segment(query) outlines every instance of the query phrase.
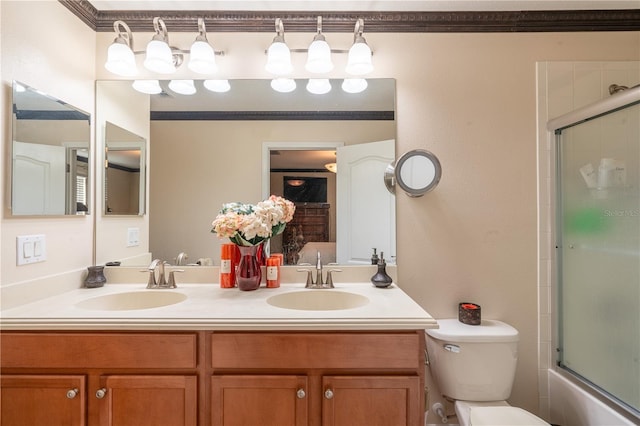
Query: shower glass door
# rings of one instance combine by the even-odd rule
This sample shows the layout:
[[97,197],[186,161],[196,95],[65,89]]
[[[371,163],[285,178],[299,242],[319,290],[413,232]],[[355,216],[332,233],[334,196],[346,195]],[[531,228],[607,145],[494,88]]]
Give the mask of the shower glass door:
[[640,104],[634,104],[556,131],[557,161],[557,246],[559,302],[559,365],[575,374],[604,394],[635,414],[640,413],[640,133]]

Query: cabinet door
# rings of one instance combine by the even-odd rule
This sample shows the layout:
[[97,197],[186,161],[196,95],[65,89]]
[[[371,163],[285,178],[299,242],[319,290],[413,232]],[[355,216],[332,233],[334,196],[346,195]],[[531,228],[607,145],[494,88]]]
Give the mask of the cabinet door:
[[0,379],[0,421],[3,426],[45,425],[52,426],[80,426],[86,424],[86,401],[85,376],[49,375],[2,375]]
[[101,388],[95,393],[95,398],[99,399],[100,425],[107,426],[195,426],[197,422],[197,376],[166,375],[161,376],[120,375],[101,376]]
[[222,375],[212,377],[211,388],[211,406],[212,426],[302,426],[307,424],[308,408],[307,376],[275,375]]
[[404,376],[324,376],[323,384],[322,426],[387,426],[391,425],[398,426],[404,425],[409,426],[419,425],[421,420],[420,393],[420,381],[418,377]]

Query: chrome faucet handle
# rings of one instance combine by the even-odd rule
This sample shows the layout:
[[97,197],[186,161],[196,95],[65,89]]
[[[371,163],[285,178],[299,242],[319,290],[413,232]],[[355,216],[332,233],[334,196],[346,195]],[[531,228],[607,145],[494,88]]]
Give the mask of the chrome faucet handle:
[[307,272],[307,276],[305,288],[314,288],[314,284],[312,276],[312,270],[310,269],[297,269],[298,272]]
[[167,288],[177,288],[177,287],[174,274],[177,272],[177,273],[181,273],[185,271],[182,269],[173,269],[175,270],[171,270],[169,274],[169,279],[167,284]]
[[326,281],[323,286],[323,288],[335,288],[333,282],[332,276],[332,272],[342,272],[342,270],[340,269],[331,269],[327,271],[327,276]]
[[148,267],[147,270],[143,270],[142,272],[148,272],[149,276],[147,285],[147,289],[157,288],[158,286],[158,282],[155,277],[155,272],[156,268],[161,261],[159,260],[161,259],[154,259]]
[[160,261],[158,264],[158,270],[159,272],[157,280],[157,287],[160,288],[166,288],[169,286],[168,285],[165,274],[165,266],[169,263],[165,261]]

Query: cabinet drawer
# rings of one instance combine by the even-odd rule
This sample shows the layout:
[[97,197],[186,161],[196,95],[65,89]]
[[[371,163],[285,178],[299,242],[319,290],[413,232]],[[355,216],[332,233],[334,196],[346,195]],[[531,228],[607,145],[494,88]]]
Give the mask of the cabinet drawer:
[[3,368],[170,368],[174,369],[185,368],[195,368],[197,364],[197,335],[193,333],[77,333],[1,333],[0,364]]
[[233,369],[240,368],[277,368],[302,369],[320,368],[329,369],[335,368],[348,369],[392,369],[415,370],[420,368],[422,349],[420,334],[415,332],[399,333],[248,333],[214,333],[211,339],[212,367]]

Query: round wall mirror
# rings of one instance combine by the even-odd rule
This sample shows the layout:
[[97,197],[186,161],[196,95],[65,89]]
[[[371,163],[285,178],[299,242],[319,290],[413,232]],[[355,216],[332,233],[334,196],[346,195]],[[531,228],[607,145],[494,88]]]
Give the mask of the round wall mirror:
[[395,177],[398,185],[411,197],[419,197],[430,191],[436,187],[440,180],[442,172],[441,166],[437,157],[429,151],[416,149],[408,152],[402,155],[398,160],[395,167]]

